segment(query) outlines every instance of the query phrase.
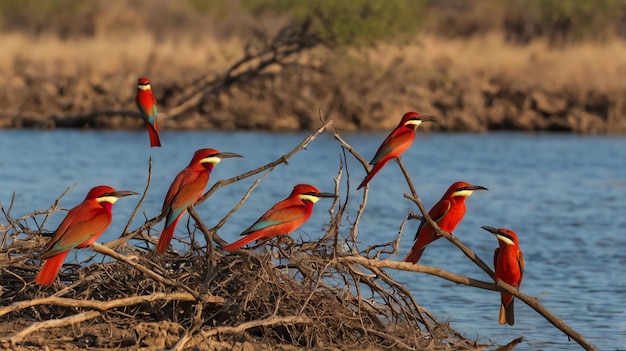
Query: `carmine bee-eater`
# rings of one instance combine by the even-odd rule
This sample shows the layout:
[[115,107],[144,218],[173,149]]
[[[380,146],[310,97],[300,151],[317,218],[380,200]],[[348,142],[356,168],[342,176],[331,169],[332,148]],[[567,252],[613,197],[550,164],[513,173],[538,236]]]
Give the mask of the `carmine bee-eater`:
[[[451,233],[462,219],[466,211],[465,203],[465,199],[471,195],[474,191],[481,190],[489,190],[482,186],[474,185],[464,182],[457,182],[452,184],[440,200],[433,206],[429,212],[429,216],[446,232]],[[415,238],[415,242],[412,248],[404,260],[406,262],[417,263],[424,251],[427,245],[439,238],[432,226],[423,218],[418,228]]]
[[112,206],[119,198],[138,194],[130,191],[117,191],[113,188],[108,186],[98,186],[91,189],[83,202],[70,210],[55,232],[52,238],[48,243],[43,254],[38,257],[45,260],[43,266],[35,278],[35,283],[39,285],[52,285],[69,251],[74,248],[83,248],[95,242],[98,238],[110,225],[112,218]]
[[209,179],[209,176],[215,165],[219,163],[222,159],[236,157],[243,157],[241,155],[229,152],[220,152],[214,149],[207,148],[197,150],[187,167],[182,170],[176,177],[170,186],[165,198],[162,210],[166,217],[165,226],[161,234],[155,251],[158,253],[164,253],[168,247],[174,233],[175,228],[180,218],[187,210],[192,205],[201,197]]
[[[519,246],[517,235],[511,230],[504,228],[497,229],[489,226],[482,226],[483,229],[496,236],[500,247],[494,250],[494,262],[495,276],[496,280],[501,280],[519,289],[523,277],[524,265],[524,259],[523,254]],[[501,305],[499,315],[499,324],[505,324],[514,325],[514,296],[503,292],[501,295]]]
[[387,137],[380,146],[371,162],[372,168],[357,188],[357,190],[367,185],[376,174],[391,160],[398,157],[408,149],[414,140],[417,128],[424,122],[429,121],[436,121],[435,117],[427,115],[421,115],[416,112],[406,112],[402,118],[399,124]]
[[288,234],[299,227],[308,220],[312,212],[314,204],[322,198],[335,198],[336,194],[321,192],[316,188],[307,184],[297,184],[293,189],[290,195],[285,199],[276,204],[264,214],[252,225],[241,233],[245,237],[231,244],[224,247],[225,250],[232,251],[241,247],[253,241],[261,239],[267,239],[275,236]]
[[161,145],[159,137],[156,116],[157,118],[157,109],[156,100],[151,90],[149,78],[139,78],[138,81],[136,99],[136,104],[148,130],[151,147],[160,147]]

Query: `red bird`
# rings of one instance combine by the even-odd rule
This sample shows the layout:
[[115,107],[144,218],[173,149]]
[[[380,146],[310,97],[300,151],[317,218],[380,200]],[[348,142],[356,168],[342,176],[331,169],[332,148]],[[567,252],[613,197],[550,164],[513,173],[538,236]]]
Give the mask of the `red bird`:
[[435,117],[426,115],[421,115],[416,112],[406,112],[402,118],[399,124],[387,137],[380,146],[370,164],[374,164],[372,168],[357,188],[357,190],[367,185],[376,174],[391,160],[398,157],[408,149],[414,140],[416,130],[423,122],[430,121],[436,121]]
[[[457,182],[452,184],[440,200],[433,206],[429,212],[429,216],[446,232],[451,233],[462,219],[466,210],[465,203],[465,199],[471,195],[474,191],[481,190],[489,190],[484,187],[463,182]],[[435,232],[433,227],[423,218],[417,231],[414,245],[404,260],[406,262],[417,263],[424,251],[427,245],[439,238]]]
[[83,202],[70,210],[55,232],[53,237],[48,243],[43,254],[38,257],[45,260],[43,266],[35,278],[35,283],[39,285],[52,285],[69,251],[74,248],[83,248],[95,242],[98,238],[110,225],[112,218],[112,206],[119,198],[138,194],[130,191],[117,191],[113,188],[108,186],[98,186],[91,189]]
[[320,198],[336,198],[335,194],[321,192],[316,188],[307,184],[297,184],[293,189],[289,197],[277,203],[263,215],[251,226],[241,233],[245,237],[225,247],[224,250],[231,251],[239,248],[253,241],[261,239],[267,239],[275,236],[288,234],[298,228],[309,219],[314,205]]
[[136,104],[148,130],[151,147],[160,147],[161,145],[159,137],[156,116],[157,118],[157,109],[156,100],[152,93],[149,79],[145,78],[139,78],[138,81],[136,99]]
[[158,253],[164,253],[168,247],[174,233],[175,228],[180,218],[188,209],[192,205],[201,197],[209,179],[209,176],[215,165],[225,158],[242,157],[242,156],[234,153],[226,152],[220,152],[214,149],[207,148],[198,150],[194,154],[194,155],[188,166],[179,173],[171,184],[164,201],[162,211],[166,216],[165,226],[161,234],[155,251]]
[[[523,277],[524,265],[524,259],[523,254],[519,246],[517,235],[511,230],[503,228],[496,229],[488,226],[482,226],[483,229],[496,236],[500,247],[494,250],[494,261],[495,277],[496,281],[501,280],[519,289]],[[514,325],[514,300],[512,295],[502,292],[501,295],[501,305],[499,315],[499,324],[505,324]]]

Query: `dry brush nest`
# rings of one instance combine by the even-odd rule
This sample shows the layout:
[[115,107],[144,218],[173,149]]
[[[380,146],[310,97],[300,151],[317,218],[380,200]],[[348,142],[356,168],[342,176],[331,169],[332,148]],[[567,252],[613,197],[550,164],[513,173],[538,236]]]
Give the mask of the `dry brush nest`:
[[[463,337],[419,306],[405,287],[391,278],[385,269],[399,269],[430,274],[477,288],[510,292],[533,308],[588,350],[594,350],[582,337],[544,309],[534,297],[527,296],[502,282],[491,283],[460,276],[431,267],[382,259],[397,252],[398,239],[359,251],[356,229],[367,198],[366,191],[354,222],[348,223],[344,212],[351,195],[346,194],[332,204],[325,235],[317,241],[296,242],[287,236],[259,244],[266,250],[238,250],[228,254],[215,247],[225,245],[217,232],[242,205],[256,186],[273,169],[307,146],[333,122],[328,121],[291,151],[271,163],[233,178],[216,182],[195,205],[200,204],[220,187],[265,172],[250,188],[238,204],[213,228],[208,229],[191,206],[189,213],[195,222],[189,236],[203,235],[208,245],[200,246],[195,238],[179,253],[155,254],[146,249],[155,243],[146,233],[148,229],[161,220],[161,216],[148,220],[139,228],[129,232],[127,225],[120,238],[104,245],[94,244],[92,249],[105,257],[93,255],[82,262],[65,264],[55,285],[47,288],[37,287],[32,281],[40,266],[37,255],[51,234],[43,229],[50,214],[59,210],[59,198],[50,208],[13,219],[8,209],[1,208],[9,224],[0,224],[0,294],[0,345],[17,350],[48,348],[74,350],[89,348],[108,349],[153,349],[236,350],[269,349],[289,350],[299,348],[327,350],[362,348],[368,350],[474,350],[486,347]],[[413,195],[405,195],[412,200],[440,235],[453,242],[473,261],[493,277],[493,271],[456,238],[441,230],[428,216],[402,163],[398,161]],[[367,163],[335,132],[335,138],[367,168]],[[149,169],[146,191],[128,222],[130,224],[141,206],[150,183],[151,173]],[[344,154],[335,182],[338,193],[343,171]],[[340,235],[340,228],[350,228],[347,238]],[[512,349],[520,342],[520,337],[506,346]],[[420,215],[409,214],[407,220]]]

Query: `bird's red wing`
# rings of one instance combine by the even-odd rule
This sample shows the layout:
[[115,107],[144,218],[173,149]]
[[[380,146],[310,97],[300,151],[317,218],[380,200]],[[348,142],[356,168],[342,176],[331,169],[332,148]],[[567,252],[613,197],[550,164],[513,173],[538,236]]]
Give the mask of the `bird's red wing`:
[[518,250],[518,262],[520,270],[520,276],[519,278],[518,289],[520,285],[521,287],[521,282],[523,277],[524,271],[524,265],[525,267],[523,252],[520,250]]
[[493,261],[494,268],[494,272],[498,271],[497,270],[498,262],[497,264],[499,253],[499,247],[494,250]]
[[[429,216],[437,223],[446,215],[451,207],[451,202],[448,200],[441,200],[433,206],[429,212]],[[419,234],[425,225],[427,225],[427,220],[423,219],[419,226],[414,240],[417,240]]]
[[102,208],[95,208],[80,212],[68,213],[68,214],[48,245],[46,251],[40,258],[45,258],[53,256],[61,252],[69,250],[87,242],[95,236],[102,234],[111,223],[111,214]]
[[195,174],[187,179],[186,178],[186,182],[181,183],[180,187],[177,193],[174,197],[171,205],[173,209],[186,208],[192,205],[198,198],[206,186],[209,176],[208,172],[200,172]]
[[[246,235],[261,230],[268,230],[269,228],[291,223],[295,226],[292,230],[301,224],[298,220],[306,218],[307,210],[306,212],[306,207],[301,204],[291,205],[293,206],[273,208],[269,210],[251,226],[244,231],[241,235]],[[277,234],[286,234],[284,233],[274,233]]]
[[402,127],[402,128],[394,130],[383,142],[377,151],[375,155],[370,164],[374,164],[378,162],[386,156],[395,150],[399,147],[403,145],[409,144],[413,139],[415,134],[413,130]]
[[179,173],[170,186],[165,198],[162,211],[168,211],[170,208],[175,210],[188,207],[196,201],[199,192],[203,190],[208,180],[208,172],[196,172],[186,169]]
[[142,114],[145,114],[145,118],[152,119],[156,116],[157,111],[156,110],[156,100],[152,93],[146,91],[142,91],[137,94],[136,98],[136,102]]

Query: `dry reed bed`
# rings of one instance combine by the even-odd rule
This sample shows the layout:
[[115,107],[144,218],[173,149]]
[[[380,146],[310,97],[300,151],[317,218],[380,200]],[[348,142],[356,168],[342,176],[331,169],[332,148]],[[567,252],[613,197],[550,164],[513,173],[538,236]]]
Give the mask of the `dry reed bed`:
[[219,40],[209,35],[196,40],[166,38],[158,40],[144,32],[126,38],[100,37],[65,41],[53,38],[34,39],[16,34],[2,36],[4,54],[0,60],[0,75],[5,83],[0,89],[0,127],[55,127],[66,117],[106,110],[112,113],[89,123],[78,123],[75,127],[136,128],[142,126],[134,112],[134,86],[138,76],[150,76],[162,112],[160,125],[164,128],[252,129],[285,130],[313,129],[318,118],[313,112],[320,108],[328,112],[342,130],[388,129],[395,125],[399,117],[410,109],[441,116],[441,123],[430,128],[455,131],[483,131],[497,129],[572,131],[582,133],[626,132],[625,81],[620,78],[626,69],[626,43],[617,39],[598,43],[587,42],[554,48],[539,40],[523,46],[507,44],[499,35],[488,35],[461,40],[445,39],[424,34],[413,42],[400,45],[380,44],[372,48],[331,51],[318,46],[306,49],[293,56],[301,67],[267,66],[266,71],[274,74],[256,78],[224,89],[178,118],[169,119],[168,114],[200,77],[221,77],[244,53],[242,41],[237,38]]

